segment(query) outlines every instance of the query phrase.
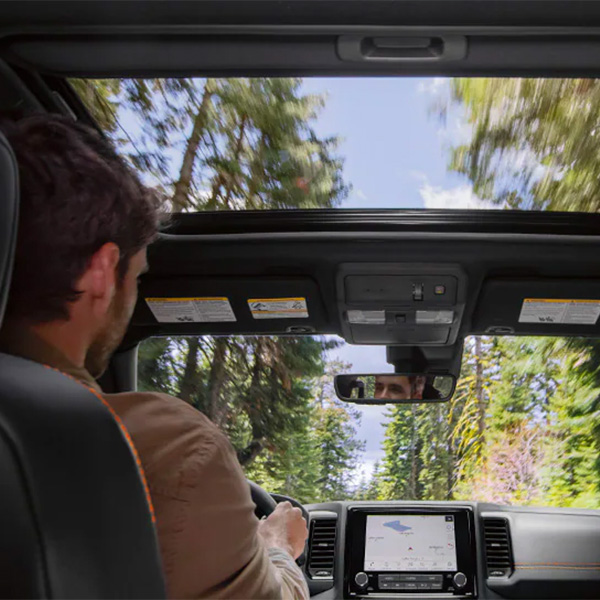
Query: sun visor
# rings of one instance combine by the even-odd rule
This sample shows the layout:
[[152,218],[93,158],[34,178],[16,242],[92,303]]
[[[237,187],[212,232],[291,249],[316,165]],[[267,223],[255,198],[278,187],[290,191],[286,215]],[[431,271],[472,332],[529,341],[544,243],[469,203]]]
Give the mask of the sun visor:
[[591,336],[600,336],[600,279],[490,279],[484,283],[474,316],[472,330],[474,334],[507,335],[515,334],[522,335]]
[[244,278],[203,278],[167,278],[148,281],[141,286],[138,303],[132,321],[134,327],[154,327],[154,334],[191,335],[278,334],[329,333],[321,296],[317,285],[314,280],[304,277],[287,278],[279,277]]

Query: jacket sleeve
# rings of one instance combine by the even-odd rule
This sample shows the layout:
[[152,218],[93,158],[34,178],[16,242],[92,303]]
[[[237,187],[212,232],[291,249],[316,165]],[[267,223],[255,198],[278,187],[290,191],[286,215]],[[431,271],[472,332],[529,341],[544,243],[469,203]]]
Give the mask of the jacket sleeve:
[[226,598],[303,600],[309,596],[298,583],[298,575],[306,588],[301,572],[290,557],[288,563],[271,559],[258,534],[258,520],[255,515],[248,485],[234,451],[226,437],[214,427],[209,446],[204,442],[202,451],[196,456],[188,456],[186,471],[178,500],[154,489],[153,497],[158,518],[158,531],[170,598]]
[[292,556],[282,549],[276,548],[268,548],[269,557],[272,563],[277,570],[278,577],[280,581],[283,600],[308,600],[310,595],[307,583],[302,572],[296,564]]

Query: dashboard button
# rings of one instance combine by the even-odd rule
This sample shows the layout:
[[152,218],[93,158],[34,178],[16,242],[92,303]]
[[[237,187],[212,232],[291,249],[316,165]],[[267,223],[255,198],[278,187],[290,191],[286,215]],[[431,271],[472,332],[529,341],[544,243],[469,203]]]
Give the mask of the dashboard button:
[[443,575],[424,575],[420,577],[422,577],[422,581],[425,581],[435,583],[440,583],[440,585],[443,581]]
[[461,572],[459,572],[455,574],[453,578],[453,582],[456,587],[456,588],[461,589],[465,587],[467,583],[467,578],[465,574]]
[[366,587],[369,581],[368,576],[365,572],[357,572],[355,576],[355,583],[360,587]]
[[417,589],[422,590],[431,590],[432,588],[432,584],[427,582],[418,582],[417,585]]

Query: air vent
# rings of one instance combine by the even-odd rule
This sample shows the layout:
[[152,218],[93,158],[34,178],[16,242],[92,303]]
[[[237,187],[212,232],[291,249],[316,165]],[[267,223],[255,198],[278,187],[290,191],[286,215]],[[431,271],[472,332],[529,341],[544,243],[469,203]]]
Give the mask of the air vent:
[[491,578],[509,576],[512,572],[514,567],[510,537],[509,526],[507,519],[499,518],[485,517],[483,521],[486,560],[487,568],[487,576]]
[[335,556],[336,530],[337,519],[312,519],[309,541],[308,572],[310,577],[314,579],[319,579],[332,580],[333,576]]

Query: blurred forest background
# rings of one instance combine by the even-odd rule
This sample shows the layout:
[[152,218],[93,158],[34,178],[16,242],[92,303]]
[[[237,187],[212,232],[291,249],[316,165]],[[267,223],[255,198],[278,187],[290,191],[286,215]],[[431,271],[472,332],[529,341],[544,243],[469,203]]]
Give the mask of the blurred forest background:
[[[455,396],[448,404],[398,406],[386,410],[383,456],[373,473],[356,481],[364,444],[356,432],[361,413],[336,399],[332,387],[332,374],[351,367],[332,360],[338,341],[322,337],[153,338],[140,345],[140,388],[172,393],[206,413],[230,437],[247,476],[266,488],[308,502],[336,499],[466,499],[505,503],[600,508],[600,340],[548,338],[468,338],[465,343],[461,377]],[[327,98],[303,93],[301,79],[232,79],[75,80],[70,81],[98,123],[149,184],[161,189],[173,211],[317,208],[338,208],[351,189],[343,177],[343,162],[336,137],[320,138],[313,129]],[[594,80],[480,79],[450,79],[431,107],[432,117],[443,120],[457,109],[471,130],[469,142],[449,148],[448,168],[466,176],[479,198],[496,204],[499,208],[598,212],[600,208],[600,153],[596,139],[600,132],[600,83]]]

